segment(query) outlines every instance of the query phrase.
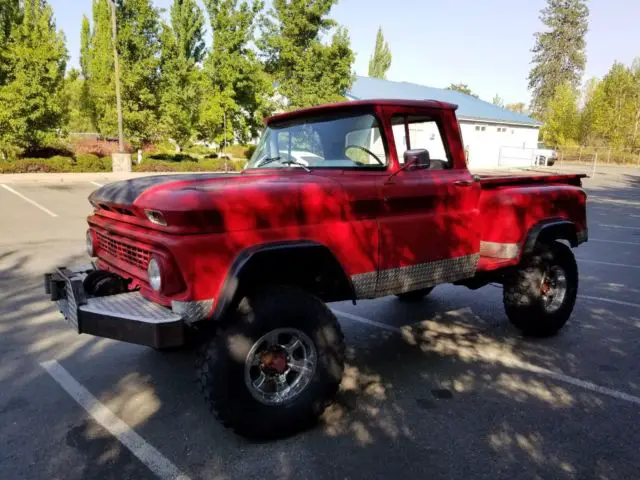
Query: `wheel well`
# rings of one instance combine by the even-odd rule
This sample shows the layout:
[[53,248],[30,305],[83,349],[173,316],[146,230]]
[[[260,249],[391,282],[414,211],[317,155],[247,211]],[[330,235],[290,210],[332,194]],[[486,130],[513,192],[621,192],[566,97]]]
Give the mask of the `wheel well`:
[[355,300],[355,293],[352,283],[331,251],[325,246],[309,242],[298,244],[280,244],[258,247],[242,254],[236,259],[226,279],[215,308],[214,319],[220,319],[229,307],[235,305],[246,292],[261,285],[268,284],[290,285],[304,290],[327,302],[346,300]]
[[523,250],[523,254],[529,254],[533,251],[537,243],[549,243],[556,240],[567,240],[572,247],[578,246],[577,230],[576,226],[573,222],[566,220],[549,220],[536,225],[529,233]]

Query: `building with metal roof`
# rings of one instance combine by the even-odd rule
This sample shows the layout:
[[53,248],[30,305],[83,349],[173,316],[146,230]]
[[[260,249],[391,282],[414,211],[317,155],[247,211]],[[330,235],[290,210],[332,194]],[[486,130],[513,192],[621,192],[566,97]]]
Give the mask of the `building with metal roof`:
[[527,115],[517,113],[460,92],[404,82],[398,82],[358,76],[347,95],[347,99],[354,100],[385,99],[436,100],[458,105],[457,115],[459,120],[470,167],[489,168],[500,166],[529,166],[535,163],[540,123]]

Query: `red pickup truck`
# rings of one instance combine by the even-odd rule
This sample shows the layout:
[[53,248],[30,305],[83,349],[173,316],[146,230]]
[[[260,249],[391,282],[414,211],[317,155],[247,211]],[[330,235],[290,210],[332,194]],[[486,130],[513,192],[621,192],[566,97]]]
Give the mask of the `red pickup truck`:
[[265,438],[289,434],[314,422],[337,391],[343,374],[344,343],[339,323],[325,302],[366,299],[396,294],[402,301],[419,300],[438,284],[451,283],[476,289],[492,282],[503,284],[506,317],[527,336],[553,335],[567,322],[577,298],[578,270],[571,248],[587,241],[586,198],[579,175],[473,176],[467,168],[454,105],[433,101],[377,100],[325,105],[270,117],[252,158],[242,173],[155,176],[110,183],[89,196],[95,212],[88,218],[87,249],[93,264],[79,269],[61,268],[44,276],[46,289],[75,331],[165,349],[186,345],[193,337],[199,342],[197,376],[207,402],[223,423],[244,436]]

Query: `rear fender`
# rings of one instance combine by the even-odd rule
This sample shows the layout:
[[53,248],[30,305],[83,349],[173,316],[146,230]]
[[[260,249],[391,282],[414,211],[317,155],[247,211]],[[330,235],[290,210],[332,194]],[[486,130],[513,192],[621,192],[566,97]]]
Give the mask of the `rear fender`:
[[558,219],[548,219],[537,224],[529,231],[522,250],[522,255],[527,255],[533,252],[537,243],[542,242],[548,243],[557,240],[567,240],[572,247],[577,247],[581,242],[578,237],[578,231],[575,223],[568,220]]

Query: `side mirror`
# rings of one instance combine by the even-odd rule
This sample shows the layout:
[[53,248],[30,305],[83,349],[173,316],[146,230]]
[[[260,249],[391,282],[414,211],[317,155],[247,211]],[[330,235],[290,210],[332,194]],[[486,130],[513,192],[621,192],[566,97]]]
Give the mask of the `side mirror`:
[[429,168],[431,164],[430,156],[428,150],[424,149],[414,149],[408,150],[404,153],[404,164],[405,168]]

